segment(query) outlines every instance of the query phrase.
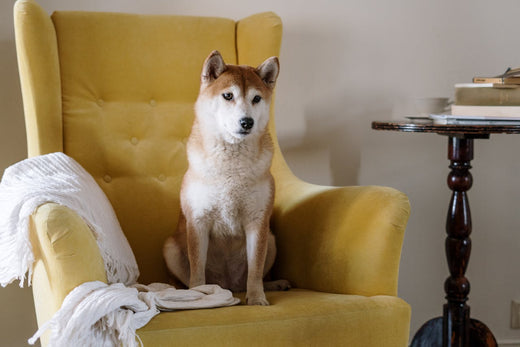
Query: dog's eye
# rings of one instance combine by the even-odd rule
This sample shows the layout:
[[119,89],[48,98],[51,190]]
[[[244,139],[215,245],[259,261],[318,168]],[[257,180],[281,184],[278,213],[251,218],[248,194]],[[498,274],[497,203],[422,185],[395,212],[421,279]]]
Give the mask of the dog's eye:
[[222,94],[223,98],[228,101],[229,101],[233,99],[233,94],[231,93],[226,93]]
[[255,104],[256,104],[260,102],[262,98],[260,97],[262,96],[257,95],[253,98],[252,103]]

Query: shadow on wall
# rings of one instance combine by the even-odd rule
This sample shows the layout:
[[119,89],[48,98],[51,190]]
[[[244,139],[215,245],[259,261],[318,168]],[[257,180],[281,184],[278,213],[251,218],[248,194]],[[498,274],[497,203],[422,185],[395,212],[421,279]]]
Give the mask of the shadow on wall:
[[337,95],[335,99],[325,102],[315,103],[305,110],[304,118],[305,122],[305,129],[304,140],[302,144],[303,148],[324,148],[328,157],[331,180],[330,184],[335,185],[357,185],[360,163],[360,145],[359,130],[361,126],[359,117],[353,115],[347,110],[346,100],[342,99],[342,95]]
[[[328,172],[329,176],[329,182],[312,182],[320,184],[330,184],[336,186],[358,185],[360,172],[362,147],[365,142],[364,137],[371,129],[371,121],[378,119],[389,119],[391,112],[391,106],[387,103],[375,104],[369,100],[353,100],[345,95],[353,94],[348,92],[339,93],[329,100],[324,100],[308,106],[304,111],[304,131],[299,138],[293,138],[289,141],[285,141],[284,153],[287,153],[288,162],[301,170],[305,168],[310,171],[321,170]],[[304,163],[291,163],[293,152],[301,153],[298,159],[307,161]],[[316,151],[325,157],[315,163],[312,162],[312,158],[316,158]],[[328,168],[317,167],[316,164],[325,165],[325,161]],[[304,179],[306,173],[302,172]],[[295,173],[300,176],[300,171]],[[304,156],[307,151],[308,157]]]
[[371,131],[371,121],[378,119],[388,119],[391,111],[391,105],[385,102],[383,97],[377,98],[377,103],[368,96],[373,94],[373,90],[369,94],[362,91],[345,91],[338,93],[335,97],[313,105],[305,113],[306,131],[304,137],[304,145],[308,147],[327,147],[330,164],[331,184],[337,186],[359,185],[359,178],[361,162],[361,148],[365,142],[364,137],[367,132]]
[[290,25],[284,33],[281,57],[282,66],[278,89],[278,97],[276,106],[278,137],[288,163],[297,175],[313,183],[339,186],[357,185],[361,159],[360,148],[363,142],[363,135],[374,119],[387,119],[392,116],[391,91],[382,91],[373,86],[355,82],[361,67],[354,62],[350,62],[347,53],[351,46],[348,41],[348,35],[339,35],[342,29],[333,27],[329,22],[328,28],[311,29],[313,25],[308,23],[304,26]]

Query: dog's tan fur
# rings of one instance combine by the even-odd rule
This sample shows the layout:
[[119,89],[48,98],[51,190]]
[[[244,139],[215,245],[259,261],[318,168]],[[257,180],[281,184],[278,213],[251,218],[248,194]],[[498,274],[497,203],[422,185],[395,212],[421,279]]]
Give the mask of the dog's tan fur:
[[[274,262],[276,251],[274,238],[268,227],[274,199],[274,181],[270,171],[273,152],[272,141],[267,127],[271,97],[279,71],[279,63],[276,57],[269,58],[256,69],[248,66],[226,65],[218,52],[214,51],[205,60],[202,72],[200,92],[196,104],[196,115],[187,146],[189,166],[181,187],[181,213],[177,231],[167,239],[164,249],[166,263],[171,273],[183,283],[192,287],[208,283],[216,284],[234,291],[246,291],[247,303],[253,305],[268,305],[264,291],[263,278]],[[287,281],[280,280],[266,285],[266,289],[287,289],[289,285]],[[250,125],[244,125],[244,119],[249,119]]]

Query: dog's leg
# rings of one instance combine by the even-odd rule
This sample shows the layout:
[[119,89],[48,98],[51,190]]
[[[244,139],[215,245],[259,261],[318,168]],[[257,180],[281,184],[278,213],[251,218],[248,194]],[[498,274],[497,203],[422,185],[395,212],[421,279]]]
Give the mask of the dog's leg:
[[184,245],[179,244],[179,240],[170,235],[167,239],[164,245],[163,250],[164,257],[167,267],[172,274],[187,287],[189,284],[189,263],[188,259],[186,255],[186,251],[185,238],[184,241]]
[[201,222],[195,223],[187,217],[187,237],[188,255],[190,267],[190,275],[189,286],[190,288],[206,284],[205,271],[209,240],[209,233],[210,229],[208,224]]
[[264,267],[263,276],[264,277],[266,276],[273,265],[276,257],[276,245],[274,236],[270,231],[268,234],[268,242],[266,258]]
[[[269,232],[268,242],[268,246],[263,276],[265,277],[273,265],[276,257],[276,247],[275,238],[273,234]],[[264,291],[281,291],[290,290],[291,286],[289,281],[281,279],[282,280],[266,281],[263,282]]]
[[256,223],[251,223],[245,228],[246,236],[247,258],[248,265],[247,286],[246,300],[248,305],[269,305],[264,293],[263,282],[264,266],[266,259],[268,244],[269,228],[260,226]]

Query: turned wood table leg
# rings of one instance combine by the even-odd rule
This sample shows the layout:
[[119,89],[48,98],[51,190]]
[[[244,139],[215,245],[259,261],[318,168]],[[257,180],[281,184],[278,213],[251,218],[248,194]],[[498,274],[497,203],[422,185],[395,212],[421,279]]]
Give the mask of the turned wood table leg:
[[469,282],[465,275],[471,251],[471,217],[467,192],[472,187],[472,177],[470,171],[471,167],[470,163],[473,158],[473,138],[449,136],[448,157],[450,161],[450,172],[447,179],[448,186],[452,191],[446,222],[446,229],[447,235],[445,243],[445,249],[450,276],[446,279],[444,286],[447,302],[444,306],[443,317],[434,318],[423,325],[414,337],[411,347],[449,347],[453,346],[462,347],[491,347],[498,346],[490,330],[483,323],[470,318],[470,307],[466,304],[470,290]]
[[471,217],[467,191],[472,187],[472,176],[469,171],[471,167],[470,163],[473,158],[473,139],[449,137],[448,154],[451,171],[448,176],[447,181],[448,187],[453,191],[447,215],[446,226],[447,237],[445,243],[445,248],[450,276],[446,280],[444,285],[447,302],[444,306],[443,335],[443,346],[467,346],[469,341],[469,326],[470,322],[469,315],[470,309],[466,303],[470,289],[469,281],[465,276],[471,250]]

